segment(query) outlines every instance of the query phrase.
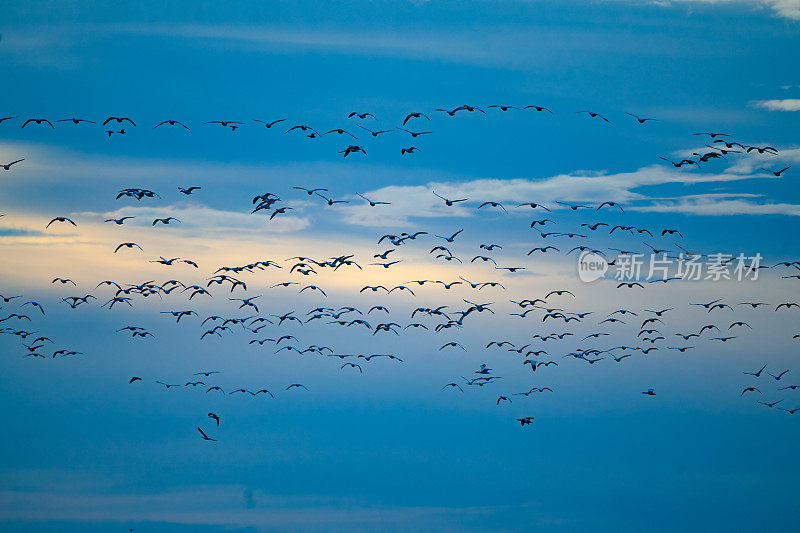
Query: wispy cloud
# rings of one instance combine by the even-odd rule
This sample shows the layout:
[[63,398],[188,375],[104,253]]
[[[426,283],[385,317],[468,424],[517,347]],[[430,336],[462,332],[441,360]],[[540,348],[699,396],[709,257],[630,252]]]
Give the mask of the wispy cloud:
[[[476,215],[474,200],[504,202],[511,213],[519,213],[518,204],[524,202],[542,203],[551,209],[565,209],[555,201],[591,203],[595,205],[605,201],[612,201],[624,204],[647,202],[650,198],[642,188],[667,184],[702,184],[731,182],[752,179],[771,179],[771,175],[739,172],[705,173],[676,170],[666,167],[654,165],[629,172],[610,174],[587,175],[583,173],[565,174],[542,179],[477,179],[459,182],[435,181],[422,186],[388,186],[368,193],[367,197],[394,202],[390,209],[371,208],[365,204],[343,207],[344,221],[351,224],[382,227],[409,224],[414,218],[467,217]],[[474,201],[449,207],[434,195],[434,191],[448,198],[455,199],[466,198]],[[751,162],[750,172],[756,167]],[[485,211],[496,209],[486,206]]]
[[778,16],[795,20],[800,20],[800,0],[654,0],[646,3],[658,5],[689,4],[726,5],[737,4],[750,5],[759,8],[766,8],[771,10]]
[[[636,56],[691,53],[701,53],[687,45],[685,41],[644,32],[632,35],[613,28],[596,27],[576,29],[565,26],[553,27],[545,25],[517,24],[466,26],[456,29],[441,27],[433,29],[421,27],[394,25],[374,28],[331,26],[311,26],[268,24],[173,24],[141,23],[72,25],[68,30],[61,27],[37,27],[31,31],[12,29],[4,35],[15,45],[10,49],[15,55],[35,63],[41,63],[49,58],[65,56],[65,50],[78,55],[75,43],[84,43],[88,35],[96,39],[124,35],[136,37],[177,39],[200,46],[270,53],[285,53],[318,51],[356,56],[386,57],[524,70],[545,65],[557,66],[568,60],[580,62],[590,53],[618,53]],[[533,47],[523,44],[529,40],[547,44]],[[47,39],[37,38],[41,34],[47,34]],[[79,56],[64,59],[78,61]]]
[[752,215],[781,215],[800,216],[800,204],[757,202],[746,198],[752,198],[756,195],[740,195],[710,194],[708,195],[692,195],[668,201],[657,201],[650,205],[633,207],[632,210],[643,212],[678,213],[707,216]]
[[196,525],[209,524],[226,526],[277,527],[296,530],[319,526],[364,530],[380,529],[388,521],[396,525],[428,524],[424,529],[437,529],[453,521],[478,516],[488,516],[508,510],[507,506],[466,507],[408,506],[372,506],[344,498],[319,498],[311,497],[279,498],[239,486],[218,486],[214,487],[196,487],[157,494],[75,494],[70,491],[46,492],[0,491],[3,503],[0,507],[0,518],[28,520],[72,520],[98,522],[137,522],[146,521]]
[[791,112],[800,111],[800,99],[772,99],[768,100],[754,101],[752,104],[756,107],[769,110],[770,111],[778,111]]
[[0,238],[5,237],[14,237],[37,236],[42,236],[45,234],[41,231],[24,228],[18,228],[0,227]]

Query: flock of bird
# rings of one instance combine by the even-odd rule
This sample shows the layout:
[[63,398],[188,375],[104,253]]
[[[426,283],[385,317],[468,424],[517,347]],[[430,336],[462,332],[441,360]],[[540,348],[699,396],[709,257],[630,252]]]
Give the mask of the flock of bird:
[[[110,310],[137,306],[148,298],[158,301],[158,314],[182,328],[194,328],[200,341],[243,337],[242,343],[254,349],[336,360],[340,371],[366,375],[377,361],[402,365],[409,356],[402,353],[365,352],[301,341],[311,328],[338,328],[373,339],[414,335],[434,337],[430,352],[484,352],[488,362],[460,373],[440,388],[447,393],[480,393],[499,408],[523,405],[513,421],[525,427],[533,424],[528,399],[543,394],[557,394],[545,376],[569,365],[622,364],[627,358],[646,358],[654,352],[682,354],[737,340],[755,331],[748,321],[754,313],[791,313],[800,308],[794,301],[750,302],[715,300],[686,303],[682,308],[660,307],[656,283],[681,283],[680,276],[622,281],[606,279],[619,290],[648,290],[648,308],[624,307],[600,311],[571,290],[557,287],[536,296],[508,291],[506,283],[535,268],[537,257],[549,254],[573,257],[589,251],[609,258],[647,252],[680,262],[708,256],[683,247],[684,232],[675,228],[647,228],[617,220],[630,217],[623,205],[611,200],[592,205],[564,202],[542,203],[533,200],[508,204],[485,198],[449,198],[432,190],[430,195],[445,207],[473,206],[477,214],[491,211],[500,218],[499,235],[522,217],[510,217],[511,212],[535,214],[523,223],[535,241],[522,262],[510,263],[503,249],[509,243],[470,241],[468,229],[457,228],[376,235],[376,248],[368,258],[346,252],[334,257],[263,258],[243,265],[204,265],[200,259],[152,255],[149,247],[124,237],[132,215],[105,219],[103,223],[119,226],[120,240],[109,245],[108,254],[125,255],[131,262],[154,263],[170,269],[183,268],[181,275],[165,281],[97,280],[97,284],[83,289],[65,273],[47,282],[58,291],[57,304],[73,312],[91,304]],[[88,355],[61,345],[45,333],[47,313],[43,302],[4,292],[0,297],[0,334],[19,338],[20,350],[25,357],[49,359]],[[219,381],[225,372],[205,369],[181,380],[136,376],[125,378],[132,387],[148,382],[165,389],[187,389],[215,396],[239,395],[269,399],[310,390],[301,382],[251,387]],[[250,125],[316,138],[335,134],[353,140],[399,133],[414,139],[434,131],[410,129],[412,124],[432,122],[428,113],[409,112],[397,126],[386,129],[367,127],[378,119],[371,113],[352,112],[353,128],[317,129],[283,119],[251,121]],[[792,414],[800,410],[800,398],[790,395],[799,385],[785,383],[791,370],[762,364],[758,370],[743,369],[742,398],[757,396],[757,404]],[[379,273],[386,282],[359,286],[354,293],[374,299],[369,305],[328,305],[329,291],[316,279],[322,274],[368,270]],[[676,168],[696,166],[735,153],[779,154],[777,148],[736,142],[727,133],[705,132],[693,134],[708,139],[704,150],[677,161],[661,157]],[[511,339],[490,338],[480,346],[466,345],[457,337],[467,324],[489,315],[520,322],[520,335]],[[362,194],[337,197],[326,187],[295,185],[289,194],[330,208],[357,201],[376,209],[391,209],[392,198],[370,198]],[[427,252],[430,262],[446,266],[454,275],[446,279],[403,279],[394,272],[408,260],[403,251]],[[273,191],[256,194],[243,209],[268,223],[296,208]],[[537,380],[537,385],[509,391],[489,360],[502,354],[519,359],[519,374]],[[465,105],[434,111],[446,117],[469,113],[532,111],[553,114],[547,107],[494,105],[483,108]],[[307,310],[276,310],[286,289],[318,298],[319,305]],[[156,202],[168,193],[133,187],[120,190],[113,201]],[[20,118],[22,128],[93,125],[97,122],[81,119]],[[158,333],[135,324],[121,324],[116,332],[141,342],[158,342]],[[111,116],[100,122],[109,137],[138,126],[132,118]],[[787,284],[800,279],[800,261],[792,260],[757,268],[778,270]],[[196,426],[202,440],[217,441],[223,416],[209,411],[207,425]],[[80,232],[81,218],[68,213],[51,217],[44,230],[67,226]],[[625,244],[633,240],[647,249],[633,250],[589,245],[598,236]],[[473,282],[464,277],[459,265],[479,265],[489,280]],[[199,300],[222,301],[219,313],[206,316],[191,305]],[[171,215],[147,221],[154,232],[181,224],[181,220]],[[414,298],[431,299],[452,290],[460,293],[443,305],[415,305]],[[215,119],[202,124],[236,131],[247,123]],[[203,186],[177,186],[175,194],[187,196],[206,194]],[[156,123],[151,129],[174,127],[191,132],[188,124],[172,119]],[[691,315],[698,319],[696,328],[687,330],[669,324]],[[364,145],[350,143],[339,153],[367,155]],[[608,124],[611,120],[595,112],[586,110],[576,112]],[[781,178],[790,167],[763,170]],[[22,157],[1,166],[8,171],[26,160]],[[641,126],[656,119],[629,114]],[[642,385],[641,395],[656,396],[656,389]],[[265,284],[263,274],[268,272],[281,277]],[[415,153],[417,146],[402,147],[402,155]],[[0,118],[0,125],[20,117]],[[598,220],[582,219],[582,212]]]
[[[431,116],[437,114],[451,118],[461,114],[481,113],[485,115],[487,111],[481,107],[464,104],[450,109],[439,108],[427,113],[419,111],[407,112],[398,125],[376,126],[378,118],[370,112],[350,112],[347,116],[353,127],[337,127],[329,129],[291,122],[286,117],[266,120],[253,118],[249,121],[235,120],[218,120],[202,121],[200,125],[206,127],[216,127],[233,132],[247,126],[278,130],[287,135],[298,135],[308,139],[318,139],[330,135],[348,138],[348,144],[339,152],[345,158],[352,154],[367,156],[367,150],[362,140],[400,134],[412,141],[436,133],[428,128],[410,129],[415,124],[427,125],[432,122]],[[778,154],[775,147],[744,144],[730,140],[731,134],[712,132],[699,132],[692,135],[707,137],[710,143],[703,144],[711,151],[693,154],[696,158],[684,158],[677,161],[661,156],[659,157],[678,169],[686,165],[697,165],[735,153]],[[56,123],[73,127],[82,125],[109,128],[101,130],[109,138],[130,133],[131,129],[139,127],[133,118],[125,116],[109,116],[100,121],[74,117],[59,119],[13,116],[0,117],[0,126],[9,121],[19,121],[22,128],[44,128],[56,129]],[[486,110],[503,113],[514,112],[555,114],[550,108],[538,105],[505,105],[494,104],[486,106]],[[187,133],[193,130],[186,122],[173,119],[155,121],[150,129],[178,128]],[[571,113],[584,116],[591,120],[598,120],[611,125],[611,120],[602,114],[588,110],[579,110]],[[658,122],[658,119],[625,112],[628,120],[640,125],[645,125],[649,122]],[[401,156],[414,154],[422,150],[419,146],[402,144],[399,151]],[[761,169],[779,178],[789,166],[782,169]],[[5,171],[23,159],[0,165]]]

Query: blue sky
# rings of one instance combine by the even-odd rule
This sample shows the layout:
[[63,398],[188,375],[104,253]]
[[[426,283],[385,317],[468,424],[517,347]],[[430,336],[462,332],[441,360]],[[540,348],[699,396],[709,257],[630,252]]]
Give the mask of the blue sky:
[[[570,531],[779,530],[798,526],[798,416],[755,402],[782,400],[778,407],[800,408],[800,390],[776,390],[797,381],[798,309],[773,311],[775,304],[797,300],[796,270],[772,267],[754,281],[659,283],[625,291],[610,279],[590,284],[578,281],[573,238],[541,239],[529,226],[532,219],[553,219],[543,231],[589,231],[579,224],[602,221],[651,229],[656,236],[592,233],[585,244],[607,251],[615,247],[647,253],[646,244],[701,253],[762,254],[767,265],[799,258],[798,121],[800,110],[800,5],[796,0],[631,2],[249,2],[105,3],[14,2],[5,9],[0,41],[4,115],[22,117],[0,123],[0,163],[26,158],[0,177],[0,295],[24,295],[0,306],[0,317],[26,312],[32,323],[10,319],[0,325],[48,334],[59,348],[84,352],[76,357],[32,359],[14,334],[0,335],[0,394],[6,438],[0,441],[0,529],[7,531],[408,531]],[[108,278],[126,284],[174,278],[203,285],[216,269],[268,259],[285,267],[240,274],[264,316],[329,307],[386,305],[391,314],[366,320],[407,323],[414,307],[494,302],[495,314],[471,314],[463,328],[429,331],[405,329],[398,336],[323,324],[271,326],[252,336],[241,327],[200,341],[202,318],[249,316],[223,287],[211,289],[214,298],[135,297],[133,306],[100,307],[114,293],[96,284]],[[575,350],[642,343],[637,327],[649,309],[672,307],[658,352],[590,364],[563,356]],[[252,337],[298,336],[298,347],[324,343],[340,353],[392,353],[404,360],[360,359],[364,374],[340,366],[351,359],[293,354],[247,343]],[[747,153],[676,169],[658,157],[676,160],[709,151],[704,131],[728,133],[744,145],[775,146],[779,154]],[[549,297],[547,305],[592,314],[579,324],[510,316],[520,309],[508,301],[543,296],[553,289],[571,289],[578,297]],[[416,295],[358,293],[361,286],[459,278],[502,282],[505,289],[414,287]],[[753,326],[725,344],[700,338],[687,353],[672,351],[676,332],[695,331],[708,322],[725,328],[736,319]],[[138,125],[108,139],[100,125],[19,126],[25,117],[104,119],[111,115],[132,117]],[[326,258],[351,253],[361,265],[305,278],[287,272],[292,255]],[[200,370],[222,372],[205,380],[229,390],[269,388],[277,398],[209,394],[185,387],[165,389],[154,381],[182,384]],[[558,364],[531,372],[514,353],[484,347],[497,338],[545,349]],[[251,213],[253,196],[270,191],[293,210],[272,220]],[[442,385],[471,375],[484,362],[503,378],[490,386],[442,390]],[[351,131],[358,141],[332,134],[316,139],[283,132],[296,123]],[[409,121],[409,130],[434,132],[417,138],[397,130],[375,138],[355,125],[393,130],[411,110],[430,116]],[[331,196],[351,203],[329,207],[292,186],[327,187]],[[514,275],[468,260],[479,253],[527,270]],[[615,200],[625,208],[570,212],[555,201],[592,204]],[[400,247],[376,242],[383,233],[430,232]],[[282,280],[318,284],[328,296],[271,287]],[[159,199],[114,199],[119,189],[151,188]],[[496,399],[534,386],[555,390],[497,405]],[[623,325],[598,323],[619,307],[639,313]],[[442,243],[465,263],[439,261],[427,251]],[[401,263],[388,269],[367,265],[389,248]],[[195,259],[201,268],[150,263],[160,256]],[[92,293],[101,299],[71,310],[60,299]],[[713,312],[688,304],[717,298],[736,309]],[[768,372],[790,371],[782,381],[744,376],[766,364]],[[465,104],[487,110],[450,117],[436,110]],[[546,106],[554,113],[487,108],[492,104]],[[132,323],[157,336],[136,340],[117,329]],[[575,337],[536,344],[531,335],[574,331]],[[550,243],[561,248],[557,254],[527,256],[528,249]],[[214,120],[244,120],[237,132],[202,122]],[[252,120],[286,118],[287,127],[267,129]],[[180,325],[161,311],[195,309]],[[183,222],[153,229],[151,220],[168,215]],[[192,129],[151,127],[166,119],[180,120]],[[552,212],[511,207],[527,200],[542,203]],[[352,142],[366,147],[367,155],[338,153]],[[432,192],[469,202],[448,208]],[[502,202],[510,213],[477,207],[484,201]],[[773,304],[755,310],[735,305],[753,299]],[[102,221],[121,215],[137,217],[120,227]],[[78,224],[45,226],[55,216],[68,216]],[[355,193],[393,205],[370,208]],[[347,119],[351,111],[372,112],[378,119]],[[763,389],[763,398],[739,393],[751,384]],[[680,229],[683,239],[659,236],[662,228]],[[202,186],[191,197],[178,194],[177,186]],[[477,245],[500,242],[504,249],[488,254]],[[217,442],[201,441],[195,427],[211,431]],[[77,287],[50,284],[55,276],[73,279]],[[211,410],[223,418],[219,431],[205,415]],[[126,240],[145,249],[112,251]],[[521,428],[516,417],[535,416],[534,425]],[[464,229],[452,245],[437,238]],[[46,316],[20,302],[41,301]],[[641,125],[625,112],[658,119]],[[600,339],[580,340],[595,330],[610,333]],[[611,122],[576,113],[592,109]],[[467,350],[438,349],[451,340]],[[309,390],[283,390],[291,383],[304,383]],[[414,145],[420,152],[401,156],[400,148]],[[790,167],[780,178],[762,171]]]

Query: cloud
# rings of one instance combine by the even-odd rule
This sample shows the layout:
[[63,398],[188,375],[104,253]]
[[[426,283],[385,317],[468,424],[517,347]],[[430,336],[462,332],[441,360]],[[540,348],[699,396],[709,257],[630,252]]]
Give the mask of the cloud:
[[778,111],[791,112],[800,111],[800,99],[773,99],[769,100],[754,101],[752,104],[757,107],[771,111]]
[[21,228],[10,228],[4,227],[0,229],[0,238],[5,237],[15,237],[38,236],[42,236],[46,235],[41,231]]
[[[727,172],[746,175],[755,172],[761,172],[763,168],[778,170],[784,166],[800,163],[800,149],[796,148],[786,148],[780,150],[778,154],[774,154],[768,153],[760,154],[756,151],[751,152],[734,160],[727,170]],[[763,146],[768,143],[756,143],[757,145]]]
[[[422,186],[388,186],[369,192],[366,196],[372,199],[391,201],[390,209],[372,208],[364,204],[348,206],[341,209],[346,223],[357,225],[383,227],[411,224],[414,218],[439,218],[443,217],[464,218],[476,215],[477,201],[460,203],[448,208],[432,191],[451,199],[463,198],[487,201],[503,202],[510,213],[530,214],[530,208],[517,208],[518,203],[534,202],[543,204],[551,209],[565,209],[555,201],[598,204],[605,201],[613,201],[624,204],[645,202],[650,199],[645,193],[635,190],[644,187],[671,184],[721,183],[753,179],[769,179],[775,177],[764,174],[751,174],[743,172],[700,173],[693,170],[683,171],[655,165],[630,172],[586,175],[582,173],[564,174],[542,179],[476,179],[461,182],[435,181]],[[484,211],[495,208],[484,207]],[[755,167],[751,164],[751,172]]]
[[[146,521],[196,525],[218,525],[230,527],[264,527],[296,530],[322,526],[337,529],[375,530],[388,521],[398,524],[427,524],[423,529],[440,529],[443,525],[470,517],[492,515],[509,510],[505,506],[468,507],[410,506],[375,506],[345,498],[311,497],[277,497],[237,486],[200,486],[152,494],[120,493],[77,493],[65,489],[61,491],[27,491],[1,490],[0,518],[8,520],[57,520],[103,522],[137,522]],[[253,506],[242,513],[242,490],[250,494]]]
[[[423,26],[394,25],[388,24],[377,27],[351,27],[331,24],[312,26],[269,24],[202,24],[126,23],[122,24],[77,24],[67,28],[50,25],[7,31],[8,40],[18,43],[11,52],[25,60],[40,64],[48,54],[57,57],[69,54],[79,55],[82,51],[77,45],[85,43],[87,34],[96,39],[119,36],[178,39],[207,49],[211,48],[272,53],[323,52],[369,57],[396,58],[522,70],[545,66],[561,67],[565,61],[584,62],[587,53],[605,53],[659,56],[665,54],[682,55],[702,53],[701,48],[689,46],[685,40],[642,32],[634,34],[613,28],[574,28],[514,23],[466,27],[456,30],[445,27],[430,29]],[[533,47],[523,44],[531,39],[547,45]],[[48,35],[47,39],[37,39],[40,34]],[[65,60],[80,61],[67,56]]]
[[707,195],[691,195],[668,201],[656,201],[652,205],[635,207],[630,209],[641,212],[678,213],[706,216],[754,215],[779,215],[800,216],[800,205],[784,203],[758,203],[744,198],[752,198],[758,195],[740,195],[711,194]]
[[795,20],[800,20],[800,1],[796,0],[762,0],[762,2],[770,7],[778,14],[781,16]]
[[800,0],[656,0],[648,3],[658,5],[667,6],[675,4],[707,4],[722,5],[741,4],[770,9],[778,16],[794,20],[800,20]]

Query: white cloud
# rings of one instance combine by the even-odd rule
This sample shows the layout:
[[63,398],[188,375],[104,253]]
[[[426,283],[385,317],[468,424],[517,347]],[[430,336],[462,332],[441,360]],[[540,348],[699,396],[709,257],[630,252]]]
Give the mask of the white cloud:
[[800,111],[800,99],[772,99],[752,102],[754,106],[772,111],[782,111],[789,112]]
[[[374,200],[383,200],[393,202],[389,208],[371,208],[365,204],[347,206],[341,210],[344,214],[344,221],[351,224],[382,227],[409,224],[413,218],[460,217],[474,216],[477,202],[491,201],[502,202],[510,213],[521,213],[530,214],[530,208],[517,208],[518,203],[534,202],[543,204],[551,209],[564,209],[554,201],[598,204],[605,201],[614,201],[625,205],[648,201],[649,197],[644,193],[635,190],[643,187],[674,183],[681,184],[720,183],[752,179],[771,179],[772,175],[725,172],[717,174],[674,170],[665,166],[654,165],[631,172],[594,175],[559,175],[543,179],[477,179],[462,182],[434,181],[422,186],[387,186],[364,195]],[[472,201],[447,207],[442,200],[433,195],[433,190],[449,199],[466,198]]]
[[712,4],[719,5],[740,3],[762,8],[766,8],[771,9],[777,16],[795,20],[800,20],[800,0],[655,0],[647,3],[666,6],[676,4]]
[[800,205],[784,203],[759,203],[744,199],[743,197],[752,197],[756,195],[737,195],[712,194],[708,195],[692,195],[680,198],[673,201],[656,201],[652,205],[635,207],[631,209],[642,212],[679,213],[706,216],[754,215],[781,215],[800,216]]
[[763,0],[763,2],[771,7],[775,12],[784,17],[796,20],[800,20],[800,1],[796,0]]

